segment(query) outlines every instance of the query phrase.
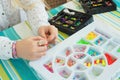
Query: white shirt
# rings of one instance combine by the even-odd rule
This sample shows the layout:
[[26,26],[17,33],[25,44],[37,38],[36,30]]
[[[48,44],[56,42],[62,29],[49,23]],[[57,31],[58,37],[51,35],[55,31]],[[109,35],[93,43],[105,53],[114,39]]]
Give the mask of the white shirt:
[[[49,24],[48,21],[48,16],[46,11],[45,8],[44,3],[39,0],[20,0],[22,4],[26,5],[26,6],[30,4],[35,3],[34,9],[33,7],[31,10],[24,10],[21,8],[19,8],[13,7],[11,1],[13,0],[0,0],[0,31],[5,29],[9,27],[10,26],[14,26],[16,24],[20,23],[20,22],[25,20],[27,19],[31,26],[34,34],[37,35],[38,29],[39,27],[43,25],[47,25]],[[0,59],[7,59],[12,58],[12,44],[14,42],[5,37],[0,37]]]

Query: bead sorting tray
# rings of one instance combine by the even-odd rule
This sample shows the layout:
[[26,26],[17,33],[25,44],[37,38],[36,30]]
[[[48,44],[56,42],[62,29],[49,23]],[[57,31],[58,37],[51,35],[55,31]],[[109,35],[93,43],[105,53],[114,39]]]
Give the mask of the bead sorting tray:
[[[120,36],[120,32],[113,29],[108,29],[110,28],[106,26],[97,27],[92,27],[96,25],[90,24],[90,27],[89,25],[85,28],[73,35],[61,43],[49,50],[46,56],[43,57],[39,60],[35,61],[31,61],[30,64],[38,73],[40,75],[46,80],[87,80],[119,80],[119,76],[120,70],[119,71],[120,63],[120,42],[120,38],[116,36]],[[105,29],[104,27],[105,27],[107,28]],[[98,23],[97,25],[99,25]]]
[[79,0],[79,1],[81,4],[85,12],[92,15],[93,14],[95,14],[107,12],[111,11],[116,10],[116,4],[111,0]]
[[69,35],[70,35],[85,27],[86,25],[90,24],[93,20],[93,19],[92,15],[89,15],[85,13],[79,12],[76,11],[71,9],[66,8],[61,11],[55,16],[51,19],[49,20],[50,24],[54,25],[61,31],[68,34]]

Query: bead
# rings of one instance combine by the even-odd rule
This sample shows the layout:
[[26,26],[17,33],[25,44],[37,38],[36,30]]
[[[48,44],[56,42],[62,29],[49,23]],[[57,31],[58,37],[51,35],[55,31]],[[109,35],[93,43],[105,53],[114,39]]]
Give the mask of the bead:
[[97,34],[93,33],[95,32],[90,32],[86,37],[87,40],[92,40],[97,37]]

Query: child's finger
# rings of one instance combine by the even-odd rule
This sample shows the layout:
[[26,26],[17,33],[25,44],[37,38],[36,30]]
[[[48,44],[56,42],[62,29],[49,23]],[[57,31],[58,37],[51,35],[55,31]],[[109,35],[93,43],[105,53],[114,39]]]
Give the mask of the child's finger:
[[46,40],[41,39],[41,41],[40,39],[37,43],[38,46],[47,46],[48,44]]
[[46,33],[43,29],[42,31],[41,29],[40,34],[41,37],[46,39],[47,37],[46,38]]
[[36,36],[31,38],[33,39],[31,40],[38,40],[45,39],[40,36]]

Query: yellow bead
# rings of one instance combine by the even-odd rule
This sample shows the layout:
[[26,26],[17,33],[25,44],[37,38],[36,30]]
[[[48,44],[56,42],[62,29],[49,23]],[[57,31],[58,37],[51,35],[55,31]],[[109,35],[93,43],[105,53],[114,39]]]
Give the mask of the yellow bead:
[[95,38],[96,38],[97,34],[93,33],[95,32],[90,32],[86,37],[86,39],[91,40]]
[[91,65],[90,61],[88,64],[88,67],[92,66]]
[[99,58],[97,61],[96,59],[96,64],[99,64],[100,62]]
[[102,66],[106,66],[105,60],[102,60]]

